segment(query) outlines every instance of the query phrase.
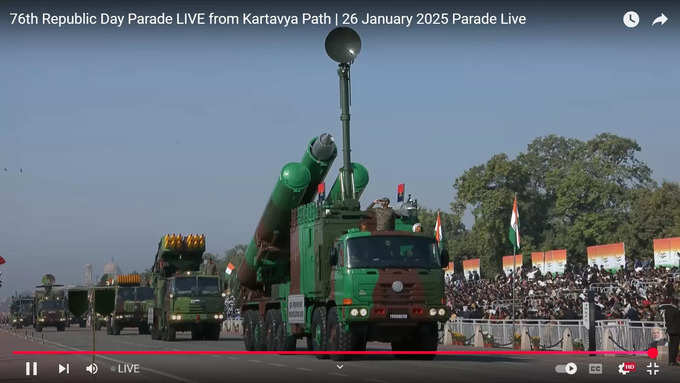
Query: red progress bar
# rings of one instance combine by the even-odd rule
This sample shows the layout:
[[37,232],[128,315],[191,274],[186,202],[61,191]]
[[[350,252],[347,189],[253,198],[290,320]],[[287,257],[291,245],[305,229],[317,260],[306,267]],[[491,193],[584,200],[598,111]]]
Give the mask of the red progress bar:
[[13,355],[134,355],[201,355],[205,354],[232,355],[339,355],[394,355],[398,354],[419,355],[425,355],[429,354],[440,355],[646,355],[654,359],[658,354],[657,349],[653,348],[646,351],[523,351],[513,350],[504,351],[500,350],[480,351],[360,351],[349,351],[345,352],[329,351],[322,352],[320,351],[217,351],[213,350],[209,351],[160,351],[156,350],[152,351],[73,351],[67,350],[39,351],[17,350],[13,351]]

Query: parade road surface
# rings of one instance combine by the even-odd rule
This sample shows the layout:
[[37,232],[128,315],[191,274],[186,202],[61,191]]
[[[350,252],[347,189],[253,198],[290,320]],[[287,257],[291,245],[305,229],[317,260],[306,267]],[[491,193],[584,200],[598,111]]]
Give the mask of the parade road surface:
[[[441,382],[619,382],[623,380],[652,382],[673,381],[680,379],[680,368],[661,365],[646,356],[529,355],[438,355],[433,361],[413,360],[399,360],[390,355],[366,355],[342,362],[318,359],[311,355],[239,355],[217,354],[184,355],[180,354],[160,355],[95,355],[94,362],[97,366],[96,375],[86,369],[93,360],[92,355],[34,355],[16,354],[15,351],[89,351],[92,346],[92,333],[90,329],[72,327],[61,333],[47,327],[42,333],[36,333],[31,329],[11,330],[6,328],[0,329],[0,381],[91,382],[313,382],[379,383],[410,382],[422,383]],[[104,330],[96,332],[96,351],[244,351],[243,342],[239,337],[225,335],[218,341],[191,341],[189,333],[179,333],[176,342],[154,341],[147,335],[138,335],[136,330],[128,329],[117,336],[107,335]],[[635,362],[636,370],[625,375],[619,374],[619,364]],[[440,346],[440,350],[482,350],[461,346]],[[376,343],[368,345],[368,350],[389,350],[388,345]],[[298,344],[298,351],[307,350],[301,340]],[[557,373],[556,369],[564,371],[568,363],[570,372]]]

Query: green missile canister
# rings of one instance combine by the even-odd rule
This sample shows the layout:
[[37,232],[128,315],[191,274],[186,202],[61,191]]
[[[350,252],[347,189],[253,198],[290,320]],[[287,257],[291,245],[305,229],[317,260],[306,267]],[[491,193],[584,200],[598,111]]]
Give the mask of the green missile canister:
[[238,271],[238,278],[241,284],[252,289],[256,287],[263,274],[261,268],[269,269],[268,275],[275,273],[277,268],[283,264],[288,265],[290,234],[290,226],[291,210],[299,206],[311,180],[310,171],[302,163],[292,162],[287,164],[282,168],[281,173],[258,224],[255,234],[248,247],[245,254],[245,259]]
[[311,177],[310,186],[305,193],[300,204],[305,204],[311,202],[314,198],[317,191],[316,186],[324,180],[333,163],[337,155],[337,149],[333,137],[329,134],[323,134],[311,140],[303,157],[301,163],[309,170]]
[[[352,174],[354,181],[353,183],[354,187],[354,199],[358,200],[369,182],[369,177],[367,169],[359,163],[353,162],[352,165]],[[341,189],[343,184],[340,179],[345,172],[340,171],[338,176],[332,186],[329,195],[329,201],[332,203],[340,202],[342,199],[342,191]]]

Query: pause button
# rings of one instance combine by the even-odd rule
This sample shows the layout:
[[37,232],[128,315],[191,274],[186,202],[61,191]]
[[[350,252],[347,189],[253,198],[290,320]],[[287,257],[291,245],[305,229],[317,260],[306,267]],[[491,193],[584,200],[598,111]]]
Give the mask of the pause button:
[[37,362],[25,362],[25,375],[28,376],[36,376],[38,375],[38,371]]

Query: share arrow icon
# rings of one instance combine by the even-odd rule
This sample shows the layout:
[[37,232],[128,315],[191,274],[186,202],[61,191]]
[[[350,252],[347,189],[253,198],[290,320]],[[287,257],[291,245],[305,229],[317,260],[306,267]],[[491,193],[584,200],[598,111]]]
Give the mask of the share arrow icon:
[[654,19],[653,23],[652,24],[653,26],[658,23],[662,24],[663,26],[668,19],[662,12],[661,15]]

